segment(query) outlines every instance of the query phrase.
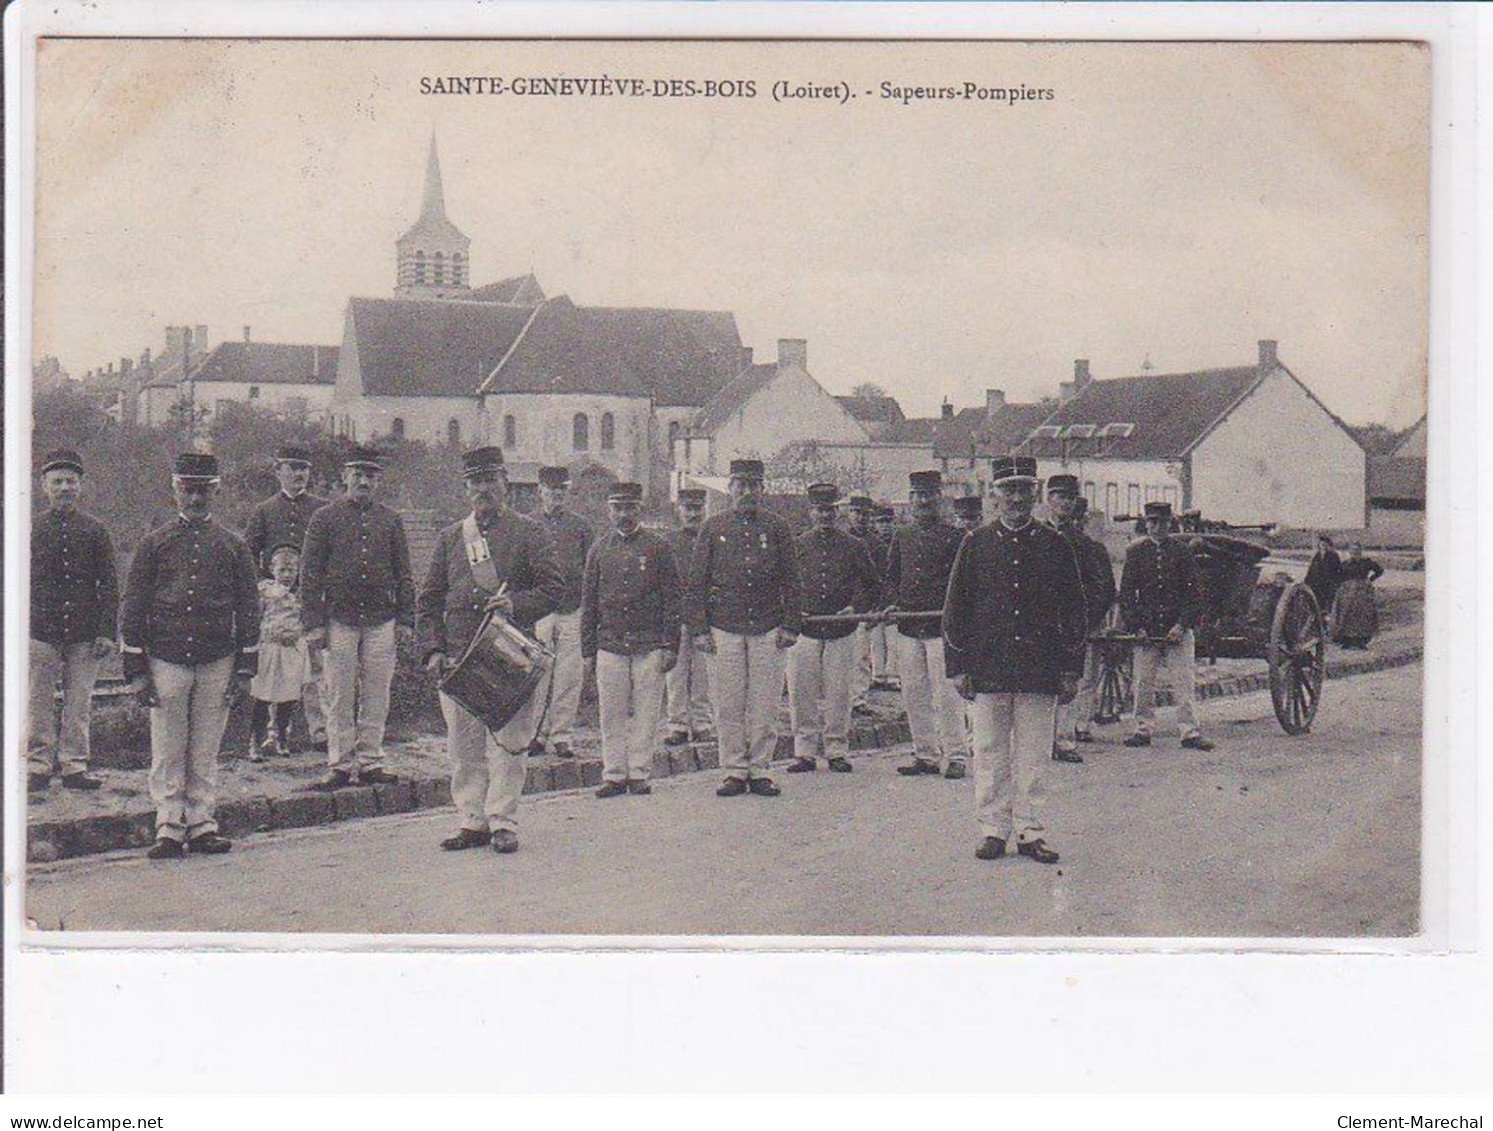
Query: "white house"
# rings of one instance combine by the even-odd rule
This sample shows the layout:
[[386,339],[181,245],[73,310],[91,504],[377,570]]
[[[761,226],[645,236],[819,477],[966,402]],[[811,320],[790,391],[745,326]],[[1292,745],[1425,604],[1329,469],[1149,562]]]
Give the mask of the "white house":
[[244,341],[219,343],[189,374],[192,400],[212,419],[226,404],[239,403],[273,412],[295,420],[326,423],[329,419],[338,365],[338,346],[329,346],[251,341],[246,326]]
[[1366,521],[1366,453],[1344,425],[1278,358],[1275,341],[1260,341],[1256,365],[1081,382],[1079,390],[1042,421],[1016,450],[1036,457],[1043,477],[1062,471],[1076,474],[1093,510],[1108,516],[1139,513],[1145,502],[1164,499],[1180,510],[1198,510],[1207,518],[1244,524],[1266,522],[1294,528],[1362,529]]
[[847,444],[865,447],[871,443],[869,434],[839,400],[827,393],[809,373],[807,365],[807,342],[803,339],[779,339],[776,363],[750,365],[706,403],[675,441],[673,487],[726,477],[732,458],[770,459],[793,445],[811,441],[821,445]]

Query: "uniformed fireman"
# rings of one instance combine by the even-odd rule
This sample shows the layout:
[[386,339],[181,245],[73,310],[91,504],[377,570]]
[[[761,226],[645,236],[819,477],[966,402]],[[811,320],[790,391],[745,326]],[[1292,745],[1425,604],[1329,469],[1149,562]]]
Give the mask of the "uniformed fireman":
[[1119,597],[1122,623],[1128,631],[1146,636],[1148,641],[1134,645],[1135,730],[1123,743],[1131,748],[1151,745],[1159,677],[1170,683],[1175,700],[1182,747],[1203,751],[1212,750],[1214,745],[1199,733],[1194,710],[1195,651],[1194,630],[1202,600],[1199,574],[1190,548],[1183,540],[1168,538],[1173,510],[1167,502],[1145,503],[1146,536],[1129,545],[1124,561]]
[[364,784],[390,783],[398,779],[382,767],[384,734],[399,640],[413,637],[414,593],[406,534],[399,514],[374,499],[382,471],[382,454],[366,446],[356,446],[346,457],[342,471],[347,495],[315,511],[308,522],[300,576],[303,621],[310,650],[326,649],[323,659],[329,724],[329,772],[315,788],[331,791],[358,781]]
[[573,758],[573,732],[582,690],[583,666],[580,645],[580,610],[582,577],[587,555],[595,537],[591,524],[567,506],[570,488],[570,471],[562,465],[539,468],[540,521],[550,535],[566,588],[558,607],[536,625],[537,638],[555,654],[548,687],[541,687],[540,695],[548,695],[549,703],[531,755],[542,755],[548,747],[558,759]]
[[[538,521],[519,515],[507,506],[507,481],[502,449],[484,446],[463,454],[463,487],[472,512],[440,533],[419,592],[417,626],[421,662],[438,677],[464,654],[489,610],[496,610],[521,630],[532,634],[536,622],[554,610],[562,599],[565,585],[549,535]],[[518,850],[516,816],[526,774],[527,754],[538,727],[543,706],[542,684],[498,734],[491,734],[480,719],[443,692],[438,696],[448,732],[453,798],[461,824],[457,832],[440,843],[451,852],[487,846],[500,854]]]
[[[110,536],[102,523],[77,507],[85,470],[78,452],[59,448],[46,454],[41,467],[41,487],[49,506],[34,518],[31,537],[28,774],[28,791],[45,791],[55,770],[65,788],[86,791],[99,790],[102,781],[89,773],[91,706],[98,665],[115,648],[118,595],[116,564]],[[53,696],[60,680],[62,694],[60,708]]]
[[[666,708],[668,732],[664,743],[669,746],[685,745],[691,741],[706,741],[712,738],[707,666],[704,657],[695,655],[692,635],[687,624],[681,623],[677,661],[666,677]],[[671,547],[682,585],[690,566],[696,541],[705,519],[706,493],[705,488],[679,488],[677,500],[679,527],[672,535]]]
[[1086,534],[1084,527],[1086,501],[1080,495],[1078,478],[1070,474],[1056,474],[1047,479],[1047,502],[1055,528],[1067,539],[1077,558],[1084,584],[1086,613],[1086,638],[1084,667],[1074,701],[1058,705],[1056,731],[1052,756],[1056,761],[1081,764],[1083,758],[1077,753],[1076,742],[1092,742],[1090,728],[1098,688],[1099,666],[1097,647],[1087,641],[1087,636],[1099,631],[1103,626],[1116,594],[1113,566],[1104,544]]
[[927,615],[898,618],[893,639],[902,694],[914,746],[914,761],[897,769],[904,776],[944,774],[948,779],[965,777],[965,751],[961,705],[950,681],[946,678],[940,622],[950,571],[965,532],[942,518],[942,476],[938,470],[911,472],[910,487],[914,523],[898,528],[890,545],[883,587],[885,611]]
[[595,796],[605,799],[626,793],[648,794],[666,675],[677,664],[680,635],[680,582],[672,550],[664,538],[639,526],[643,492],[640,483],[617,482],[608,493],[608,512],[613,528],[594,543],[587,558],[583,583],[580,630],[582,656],[594,667],[599,706],[604,781]]
[[985,861],[1000,858],[1014,835],[1018,854],[1045,864],[1056,863],[1059,855],[1047,845],[1037,807],[1039,776],[1050,755],[1056,702],[1072,699],[1083,660],[1085,610],[1082,578],[1071,546],[1056,530],[1031,518],[1038,487],[1035,461],[1029,457],[997,457],[991,466],[999,510],[998,519],[967,535],[957,554],[942,620],[948,675],[968,704],[973,743],[976,804],[981,837],[975,856]]
[[982,497],[966,495],[954,498],[952,502],[956,526],[966,532],[976,529],[983,523],[983,509],[984,501]]
[[764,468],[760,459],[733,459],[730,464],[730,511],[708,518],[695,545],[685,603],[696,650],[710,655],[711,690],[724,782],[717,792],[726,798],[750,792],[762,796],[777,796],[780,791],[768,773],[777,740],[779,709],[783,690],[785,653],[798,639],[801,610],[800,584],[793,537],[785,521],[763,510]]
[[217,459],[211,454],[185,453],[176,458],[172,484],[179,516],[146,536],[135,552],[127,578],[121,611],[121,638],[126,677],[139,686],[142,702],[150,708],[151,744],[150,792],[156,807],[156,843],[148,854],[152,859],[179,859],[186,850],[207,855],[229,852],[232,842],[219,834],[215,817],[219,749],[231,704],[242,695],[256,670],[259,629],[258,570],[245,541],[210,517],[219,481]]
[[[788,768],[789,773],[813,771],[821,743],[830,771],[851,772],[848,738],[851,714],[850,681],[857,661],[856,624],[816,625],[806,619],[787,659],[789,701],[796,759]],[[834,483],[811,484],[807,490],[813,522],[812,528],[798,538],[796,547],[805,616],[865,614],[877,603],[881,578],[863,541],[836,526],[836,507],[840,494]]]
[[[270,576],[268,556],[277,546],[290,545],[301,551],[311,515],[330,501],[308,490],[312,467],[310,451],[303,446],[287,443],[275,451],[275,472],[280,488],[273,496],[256,504],[245,527],[244,537],[264,578]],[[324,672],[321,653],[317,653],[312,664],[312,678],[303,691],[302,700],[313,749],[325,753],[328,748],[326,717]]]

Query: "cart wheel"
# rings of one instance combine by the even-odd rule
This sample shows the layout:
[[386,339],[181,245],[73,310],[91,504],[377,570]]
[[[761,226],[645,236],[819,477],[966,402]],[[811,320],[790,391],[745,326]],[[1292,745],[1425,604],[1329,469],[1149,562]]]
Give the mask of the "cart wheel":
[[1128,646],[1118,647],[1111,645],[1100,649],[1098,658],[1099,676],[1099,693],[1094,723],[1104,725],[1118,722],[1129,706],[1132,698],[1132,651]]
[[1322,614],[1314,595],[1302,583],[1294,583],[1285,589],[1276,605],[1267,652],[1270,690],[1275,713],[1282,728],[1291,736],[1308,733],[1318,709],[1325,672],[1325,634]]

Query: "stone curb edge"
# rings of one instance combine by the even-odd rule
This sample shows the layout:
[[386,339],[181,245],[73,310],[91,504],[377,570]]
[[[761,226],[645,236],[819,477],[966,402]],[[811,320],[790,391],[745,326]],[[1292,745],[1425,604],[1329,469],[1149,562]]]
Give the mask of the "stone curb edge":
[[[230,838],[256,832],[318,826],[339,821],[441,808],[451,804],[450,780],[443,776],[382,785],[350,787],[330,793],[300,793],[277,799],[258,797],[223,802],[216,813],[221,831]],[[27,858],[30,863],[47,863],[62,859],[149,846],[154,840],[154,810],[41,823],[28,827]],[[597,786],[602,780],[601,760],[546,761],[530,763],[524,794],[547,793]],[[713,742],[663,749],[654,755],[653,778],[719,769],[718,748]],[[1420,646],[1400,652],[1329,663],[1329,679],[1406,666],[1422,658]],[[877,749],[911,741],[906,720],[855,726],[849,737],[852,751]],[[1207,679],[1196,686],[1197,699],[1227,698],[1269,688],[1267,672]],[[779,762],[792,757],[792,736],[781,735],[774,759]],[[1174,698],[1168,692],[1159,697],[1163,705],[1175,704]]]

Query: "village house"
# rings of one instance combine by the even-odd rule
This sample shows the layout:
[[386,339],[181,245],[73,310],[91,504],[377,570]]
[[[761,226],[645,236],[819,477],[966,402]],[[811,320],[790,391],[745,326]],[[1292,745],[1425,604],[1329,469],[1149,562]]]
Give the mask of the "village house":
[[1427,438],[1427,418],[1423,417],[1404,432],[1387,454],[1370,456],[1368,461],[1369,535],[1377,545],[1418,546],[1423,544],[1426,500]]
[[339,347],[333,346],[252,341],[250,327],[244,326],[243,341],[219,343],[189,374],[190,396],[209,421],[228,404],[242,404],[275,413],[296,422],[329,423]]
[[947,401],[933,433],[932,453],[947,482],[956,493],[986,496],[991,488],[991,458],[1009,454],[1056,409],[1056,401],[1050,400],[1028,403],[1008,402],[1003,389],[986,389],[985,405],[956,411]]
[[1108,517],[1139,514],[1147,501],[1167,501],[1180,511],[1199,510],[1205,518],[1244,524],[1267,522],[1290,528],[1362,529],[1367,521],[1366,454],[1344,424],[1279,360],[1275,341],[1262,340],[1255,365],[1092,381],[1086,361],[1077,363],[1070,398],[1062,402],[1013,450],[1036,457],[1042,477],[1063,471],[1077,475],[1092,509]]

